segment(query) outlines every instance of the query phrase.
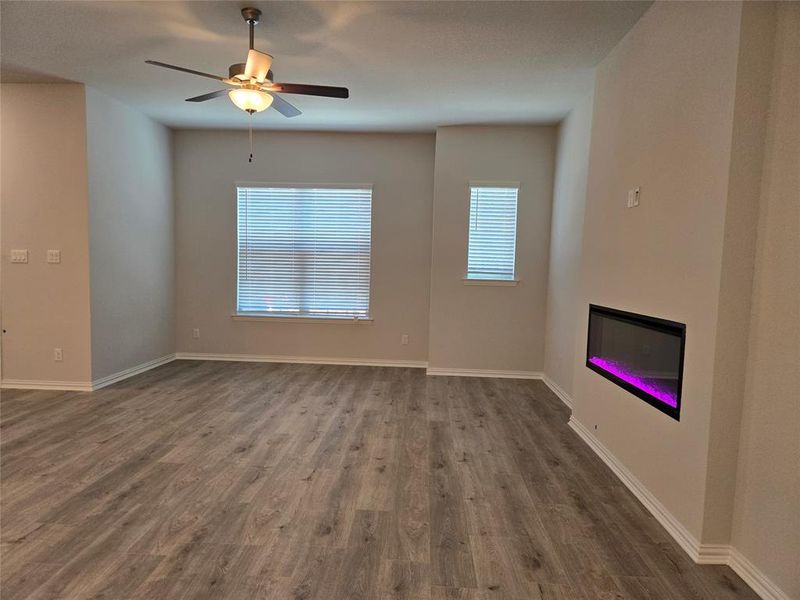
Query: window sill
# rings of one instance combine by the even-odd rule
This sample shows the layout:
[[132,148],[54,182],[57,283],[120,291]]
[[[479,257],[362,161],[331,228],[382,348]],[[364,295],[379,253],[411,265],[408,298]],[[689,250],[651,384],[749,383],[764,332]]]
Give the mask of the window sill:
[[345,317],[327,317],[283,315],[259,313],[237,313],[231,315],[232,320],[237,321],[246,321],[263,322],[270,321],[286,323],[324,323],[357,325],[360,324],[371,324],[374,320],[370,317],[361,317],[357,318]]
[[505,286],[503,287],[515,286],[519,283],[519,279],[508,280],[486,279],[479,279],[463,278],[463,285],[488,286]]

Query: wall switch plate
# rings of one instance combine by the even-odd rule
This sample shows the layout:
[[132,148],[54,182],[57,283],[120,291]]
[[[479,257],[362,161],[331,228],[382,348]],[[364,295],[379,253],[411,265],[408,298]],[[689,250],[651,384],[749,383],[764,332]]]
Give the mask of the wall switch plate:
[[47,263],[54,264],[59,264],[61,261],[61,254],[60,250],[49,249],[47,252]]
[[59,362],[63,361],[63,353],[61,348],[54,348],[54,361]]
[[10,258],[12,263],[28,263],[28,249],[12,249],[10,252]]
[[402,334],[401,337],[401,345],[408,345],[409,341],[409,337],[408,334]]
[[635,187],[628,191],[626,208],[631,208],[639,206],[640,200],[640,187]]
[[195,339],[199,339],[200,337],[200,329],[198,328],[193,328],[192,331],[192,338]]

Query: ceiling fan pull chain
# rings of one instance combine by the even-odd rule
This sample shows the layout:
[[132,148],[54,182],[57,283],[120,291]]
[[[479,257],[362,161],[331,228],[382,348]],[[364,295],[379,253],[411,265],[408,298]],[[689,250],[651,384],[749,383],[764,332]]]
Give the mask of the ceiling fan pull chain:
[[250,154],[248,162],[251,163],[254,161],[253,144],[253,137],[252,124],[253,112],[249,112],[249,134],[250,150]]

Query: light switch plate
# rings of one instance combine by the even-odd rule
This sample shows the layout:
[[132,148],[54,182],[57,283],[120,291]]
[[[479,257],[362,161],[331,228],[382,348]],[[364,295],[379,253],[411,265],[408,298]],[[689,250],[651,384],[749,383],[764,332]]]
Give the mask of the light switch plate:
[[12,249],[10,253],[11,263],[28,263],[28,249]]
[[61,255],[60,250],[55,250],[51,249],[47,251],[47,262],[51,264],[59,264],[61,261]]
[[629,190],[627,196],[627,208],[631,208],[639,206],[640,200],[640,187],[636,187]]

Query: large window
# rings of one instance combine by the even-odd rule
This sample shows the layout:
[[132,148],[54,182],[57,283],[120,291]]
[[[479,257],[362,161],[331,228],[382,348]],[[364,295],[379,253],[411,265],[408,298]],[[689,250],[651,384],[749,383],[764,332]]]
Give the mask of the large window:
[[238,221],[238,268],[237,313],[279,316],[341,318],[369,318],[370,292],[371,218],[371,186],[334,186],[264,185],[237,187]]
[[516,234],[518,185],[506,185],[475,184],[470,186],[469,232],[467,271],[466,278],[474,280],[506,280],[511,281],[515,279]]

